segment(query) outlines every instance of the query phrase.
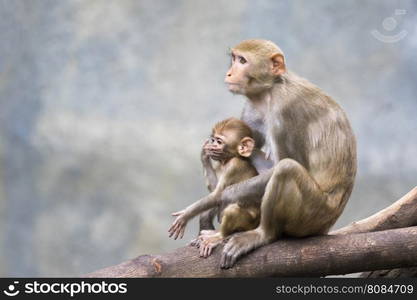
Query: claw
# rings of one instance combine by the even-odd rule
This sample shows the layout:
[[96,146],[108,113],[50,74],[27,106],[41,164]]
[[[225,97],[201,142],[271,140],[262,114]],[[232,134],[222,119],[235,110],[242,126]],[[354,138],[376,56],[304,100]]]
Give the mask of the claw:
[[215,248],[210,246],[208,252],[208,256],[210,256],[212,252],[212,250]]
[[198,248],[200,247],[200,240],[197,238],[196,238],[192,240],[188,243],[188,246],[190,246]]
[[233,267],[236,262],[240,257],[248,252],[253,249],[257,248],[263,244],[259,238],[259,235],[254,231],[250,231],[238,234],[232,237],[226,244],[223,250],[220,265],[221,269],[227,269]]

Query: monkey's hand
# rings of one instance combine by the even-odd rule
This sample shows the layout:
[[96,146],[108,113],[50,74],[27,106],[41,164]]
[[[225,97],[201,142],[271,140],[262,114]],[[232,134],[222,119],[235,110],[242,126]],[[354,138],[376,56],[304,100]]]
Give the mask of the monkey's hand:
[[205,165],[209,164],[210,158],[209,154],[208,156],[207,146],[209,143],[210,139],[207,139],[204,143],[201,152],[201,162]]
[[175,236],[174,237],[175,241],[178,237],[183,239],[185,228],[189,219],[188,218],[185,213],[185,209],[180,211],[172,213],[172,216],[177,216],[177,217],[172,224],[168,231],[169,233],[169,237]]
[[214,160],[223,160],[228,158],[231,157],[230,153],[226,151],[224,151],[224,145],[220,146],[209,142],[209,140],[207,140],[203,145],[202,154],[201,156],[203,163],[209,159],[210,158]]

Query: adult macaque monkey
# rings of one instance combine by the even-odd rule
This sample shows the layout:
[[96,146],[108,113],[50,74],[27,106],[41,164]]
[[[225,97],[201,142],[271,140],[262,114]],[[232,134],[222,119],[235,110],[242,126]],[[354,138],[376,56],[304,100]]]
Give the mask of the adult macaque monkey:
[[[220,264],[222,268],[231,268],[238,258],[251,250],[276,240],[284,235],[298,237],[326,234],[342,212],[353,188],[356,171],[356,142],[349,122],[344,112],[337,103],[317,87],[287,70],[283,52],[272,41],[260,40],[245,40],[231,50],[231,66],[224,80],[232,93],[245,95],[248,99],[241,118],[253,129],[257,146],[266,151],[267,160],[262,160],[262,153],[253,156],[253,162],[260,174],[246,181],[229,186],[224,190],[219,198],[218,205],[223,206],[237,203],[242,207],[253,205],[261,200],[261,218],[259,226],[255,229],[233,235],[224,247]],[[227,154],[218,149],[212,149],[206,145],[203,149],[204,154],[217,159]],[[266,171],[262,166],[270,159],[274,166]],[[199,224],[210,226],[209,214]]]
[[[211,137],[205,142],[213,148],[223,152],[222,158],[216,159],[217,164],[211,164],[213,163],[209,157],[205,157],[206,166],[210,169],[210,174],[211,180],[215,181],[212,191],[208,196],[203,198],[189,206],[184,210],[171,214],[177,216],[169,230],[169,235],[175,238],[182,238],[187,223],[190,219],[199,214],[218,205],[219,198],[223,190],[228,186],[248,179],[259,174],[256,169],[252,164],[249,158],[253,151],[255,144],[251,129],[242,121],[234,118],[230,118],[216,124],[213,129]],[[236,203],[227,206],[223,213],[222,219],[219,232],[212,230],[203,231],[199,238],[200,255],[204,257],[209,256],[214,248],[223,241],[226,237],[235,232],[248,230],[256,228],[259,223],[259,203],[255,202],[243,208]]]

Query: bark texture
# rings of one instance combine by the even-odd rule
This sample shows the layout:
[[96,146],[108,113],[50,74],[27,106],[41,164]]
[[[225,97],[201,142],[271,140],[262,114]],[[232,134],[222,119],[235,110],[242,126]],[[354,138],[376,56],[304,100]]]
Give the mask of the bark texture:
[[336,275],[367,271],[361,277],[412,277],[417,275],[417,227],[413,227],[417,222],[417,187],[416,187],[392,205],[369,217],[332,232],[328,235],[299,239],[283,239],[256,250],[239,260],[233,268],[226,270],[221,269],[219,264],[222,247],[218,247],[209,258],[200,258],[198,249],[190,246],[179,248],[170,253],[158,255],[143,255],[115,266],[108,267],[85,275],[87,277],[202,277],[206,278],[217,277],[222,277],[319,276]]

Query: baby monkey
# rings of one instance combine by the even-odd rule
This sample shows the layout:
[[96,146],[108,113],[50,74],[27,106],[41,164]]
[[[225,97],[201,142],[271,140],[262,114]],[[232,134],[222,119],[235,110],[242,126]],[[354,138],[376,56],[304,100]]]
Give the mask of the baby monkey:
[[[258,172],[252,164],[249,158],[254,150],[255,144],[252,131],[248,125],[239,119],[234,118],[230,118],[216,124],[213,129],[211,136],[206,142],[205,147],[209,147],[212,153],[220,151],[228,155],[223,155],[221,159],[214,155],[210,157],[203,157],[203,163],[206,170],[206,176],[211,176],[217,184],[209,195],[197,201],[183,210],[171,214],[177,217],[168,231],[170,237],[174,236],[175,239],[183,237],[186,225],[189,220],[205,211],[220,205],[220,197],[223,190],[228,186],[258,175]],[[258,226],[260,218],[260,210],[259,206],[242,207],[235,203],[227,206],[223,212],[219,231],[209,230],[203,230],[200,234],[199,238],[200,256],[207,257],[211,254],[213,249],[227,237],[234,232],[252,230]]]

